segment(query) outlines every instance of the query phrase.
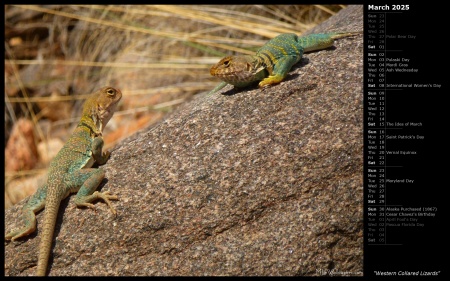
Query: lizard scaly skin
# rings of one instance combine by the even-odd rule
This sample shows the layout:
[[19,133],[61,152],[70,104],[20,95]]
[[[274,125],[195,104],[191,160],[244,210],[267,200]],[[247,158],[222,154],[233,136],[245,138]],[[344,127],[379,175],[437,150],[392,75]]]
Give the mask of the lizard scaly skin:
[[61,201],[71,193],[77,192],[75,203],[78,207],[84,206],[94,208],[92,201],[102,199],[107,203],[113,214],[117,214],[109,200],[118,200],[117,196],[111,194],[107,191],[102,193],[95,191],[105,176],[104,170],[91,168],[94,162],[102,165],[109,159],[110,151],[102,152],[103,143],[102,132],[104,128],[113,115],[122,96],[121,91],[110,87],[104,87],[91,95],[84,105],[81,120],[71,136],[49,165],[47,183],[40,187],[22,209],[25,226],[6,235],[5,240],[14,240],[32,233],[36,230],[36,220],[35,213],[45,207],[44,219],[38,257],[37,275],[45,275],[51,250],[55,225],[58,211]]
[[343,32],[341,33],[327,33],[313,34],[300,37],[295,34],[289,33],[279,35],[269,41],[258,50],[255,55],[228,56],[222,59],[210,69],[210,74],[219,78],[223,81],[209,93],[214,93],[221,89],[229,83],[239,88],[248,86],[259,81],[259,87],[265,87],[279,83],[283,80],[292,67],[302,58],[303,53],[318,50],[325,49],[333,45],[334,39],[351,36],[361,33],[362,32]]

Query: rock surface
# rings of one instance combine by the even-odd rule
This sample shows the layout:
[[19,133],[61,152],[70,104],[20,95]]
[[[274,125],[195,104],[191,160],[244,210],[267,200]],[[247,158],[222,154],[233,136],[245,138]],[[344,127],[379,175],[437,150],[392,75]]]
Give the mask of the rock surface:
[[[57,223],[49,275],[324,275],[328,274],[361,275],[363,268],[363,36],[335,40],[335,48],[307,54],[281,84],[264,90],[254,88],[238,91],[229,86],[213,96],[199,96],[162,122],[122,142],[112,153],[110,161],[101,168],[106,170],[106,179],[100,188],[119,195],[120,201],[113,202],[118,214],[115,218],[101,201],[96,203],[97,211],[74,208],[73,197],[63,201]],[[27,239],[5,244],[5,275],[35,275],[43,215],[42,211],[38,216],[38,231]],[[363,29],[363,6],[349,6],[313,31],[359,31]],[[5,226],[7,231],[22,224],[20,216],[22,202],[5,213]]]

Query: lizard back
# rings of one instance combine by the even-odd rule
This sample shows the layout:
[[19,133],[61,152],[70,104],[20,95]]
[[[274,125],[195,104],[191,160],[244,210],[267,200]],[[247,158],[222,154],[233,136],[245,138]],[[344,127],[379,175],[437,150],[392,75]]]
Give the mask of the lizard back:
[[304,52],[304,48],[302,44],[302,40],[296,34],[290,33],[285,33],[277,36],[269,41],[259,49],[256,53],[256,57],[258,57],[267,70],[271,74],[275,65],[279,62],[280,59],[287,57],[291,57],[293,61],[298,62],[301,58]]

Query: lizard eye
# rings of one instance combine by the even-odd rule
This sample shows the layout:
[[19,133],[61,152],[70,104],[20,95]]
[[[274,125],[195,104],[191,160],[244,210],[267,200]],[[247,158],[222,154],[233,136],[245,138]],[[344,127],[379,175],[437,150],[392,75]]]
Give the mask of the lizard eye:
[[230,65],[230,60],[225,60],[223,63],[224,66],[227,67]]
[[110,89],[107,89],[106,93],[109,95],[111,95],[111,96],[115,94],[115,90],[112,88],[108,88]]

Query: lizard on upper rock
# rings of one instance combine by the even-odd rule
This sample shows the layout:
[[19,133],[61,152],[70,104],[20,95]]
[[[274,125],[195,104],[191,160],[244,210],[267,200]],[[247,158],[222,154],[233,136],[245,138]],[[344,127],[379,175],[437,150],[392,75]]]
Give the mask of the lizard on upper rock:
[[62,200],[66,198],[69,194],[77,192],[75,203],[78,207],[84,206],[95,209],[91,202],[98,199],[105,200],[114,215],[117,214],[109,200],[118,200],[117,196],[111,194],[107,191],[103,192],[95,191],[105,176],[105,172],[101,169],[91,168],[95,161],[99,165],[105,164],[110,155],[109,151],[102,152],[103,144],[102,132],[106,125],[113,115],[122,96],[121,90],[105,86],[90,96],[84,104],[81,120],[71,136],[51,162],[48,171],[47,183],[37,189],[36,193],[32,195],[22,209],[25,226],[6,235],[4,239],[13,241],[19,238],[33,233],[36,229],[36,220],[35,213],[45,207],[44,218],[37,267],[37,275],[45,275],[51,250],[55,225],[59,207]]
[[236,87],[240,88],[248,86],[259,81],[259,87],[266,87],[281,82],[290,70],[302,57],[303,53],[317,50],[321,50],[333,46],[334,39],[356,35],[362,32],[334,32],[332,33],[325,33],[313,34],[305,36],[298,36],[292,33],[281,34],[269,41],[258,50],[255,55],[228,56],[222,59],[210,69],[210,74],[223,80],[220,84],[213,89],[210,94],[214,93],[218,91],[228,84],[232,84]]

